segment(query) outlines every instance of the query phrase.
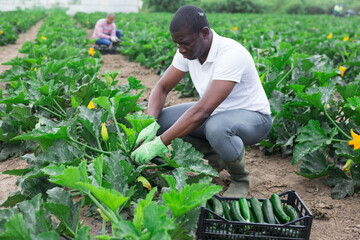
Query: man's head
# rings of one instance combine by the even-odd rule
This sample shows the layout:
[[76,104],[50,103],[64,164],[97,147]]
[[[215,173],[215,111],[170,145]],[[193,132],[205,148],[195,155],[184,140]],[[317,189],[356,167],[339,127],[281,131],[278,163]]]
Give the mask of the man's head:
[[203,28],[205,27],[209,27],[209,23],[207,18],[204,12],[201,8],[191,5],[186,5],[181,7],[175,12],[175,13],[171,21],[170,26],[169,28],[171,33],[175,32],[179,32],[185,28],[189,29],[191,33],[200,33]]
[[106,21],[108,24],[112,24],[113,23],[115,19],[115,15],[112,13],[108,13],[106,20]]
[[177,10],[172,19],[169,28],[173,41],[178,45],[179,51],[185,58],[192,60],[196,59],[205,60],[209,51],[211,44],[212,36],[207,18],[204,12],[201,8],[191,5],[185,5]]

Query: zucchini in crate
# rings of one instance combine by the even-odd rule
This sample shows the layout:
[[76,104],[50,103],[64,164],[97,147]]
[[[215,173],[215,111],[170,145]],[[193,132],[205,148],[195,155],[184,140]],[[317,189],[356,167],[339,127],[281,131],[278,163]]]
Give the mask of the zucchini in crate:
[[261,202],[256,198],[255,197],[251,197],[249,201],[250,201],[251,208],[256,222],[259,223],[264,223],[264,217],[261,206],[262,206]]
[[[290,205],[285,205],[283,208],[284,212],[289,216],[291,221],[297,220],[299,217],[299,215],[297,211]],[[300,225],[300,221],[299,221],[294,224],[296,225]]]
[[232,220],[230,214],[230,206],[228,202],[227,201],[223,201],[221,202],[223,209],[223,217],[228,220]]
[[215,197],[212,197],[210,200],[210,204],[212,207],[212,209],[211,210],[217,214],[217,215],[222,217],[224,213],[223,210],[222,204],[220,200]]
[[264,221],[267,223],[272,224],[276,224],[274,214],[273,208],[271,203],[270,199],[264,199],[263,203],[262,204],[262,210],[264,217]]
[[239,201],[234,200],[234,201],[231,202],[231,205],[230,214],[233,221],[237,221],[244,222],[246,221],[242,215],[241,213]]
[[244,218],[246,222],[250,222],[251,215],[250,210],[247,199],[243,198],[241,198],[240,197],[239,202],[241,213]]
[[286,223],[290,221],[290,217],[284,212],[282,203],[280,198],[278,194],[273,193],[270,198],[274,211],[275,214],[278,219],[279,219],[280,223]]

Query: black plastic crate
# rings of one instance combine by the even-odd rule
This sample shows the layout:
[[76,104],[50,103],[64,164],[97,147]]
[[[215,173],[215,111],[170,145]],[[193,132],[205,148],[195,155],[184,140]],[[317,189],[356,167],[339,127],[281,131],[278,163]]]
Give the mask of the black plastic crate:
[[[209,240],[214,239],[218,240],[259,239],[266,239],[271,240],[278,239],[297,240],[302,239],[307,240],[310,238],[310,234],[313,216],[309,209],[308,209],[295,191],[291,190],[279,194],[283,205],[290,205],[296,209],[300,217],[299,219],[283,224],[275,224],[253,223],[233,221],[226,220],[209,209],[202,207],[198,223],[198,228],[196,234],[196,239],[201,240]],[[239,200],[239,198],[228,198],[215,195],[220,201],[226,201],[230,203],[235,200]],[[261,202],[265,199],[258,199]],[[294,224],[298,222],[298,226]],[[251,198],[247,198],[248,201]]]

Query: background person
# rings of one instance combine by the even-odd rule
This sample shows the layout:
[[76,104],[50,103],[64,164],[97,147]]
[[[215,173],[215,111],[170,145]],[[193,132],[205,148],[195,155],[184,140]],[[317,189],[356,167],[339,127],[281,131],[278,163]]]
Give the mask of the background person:
[[342,17],[343,15],[343,5],[344,4],[340,3],[336,5],[335,4],[334,11],[334,15],[338,17]]
[[118,42],[122,34],[121,31],[116,29],[116,26],[114,22],[115,18],[115,16],[113,13],[109,13],[106,19],[99,19],[96,24],[94,30],[92,37],[94,39],[98,39],[95,43],[95,44],[100,45],[104,45],[108,47],[109,47],[112,42],[114,43]]
[[[213,168],[219,172],[225,168],[231,175],[231,184],[223,196],[232,197],[245,197],[249,191],[250,185],[249,173],[245,168],[244,151],[246,145],[253,145],[266,137],[272,126],[269,103],[251,55],[242,45],[234,40],[219,36],[210,26],[204,11],[196,6],[187,5],[178,9],[173,17],[169,28],[173,42],[177,44],[178,49],[171,64],[153,89],[149,98],[148,115],[155,117],[160,125],[158,132],[159,136],[153,140],[142,145],[131,154],[137,163],[146,163],[156,156],[168,152],[167,146],[176,138],[182,138],[192,144],[198,151],[202,152]],[[201,99],[197,102],[186,103],[164,108],[165,100],[168,94],[184,76],[188,71]]]

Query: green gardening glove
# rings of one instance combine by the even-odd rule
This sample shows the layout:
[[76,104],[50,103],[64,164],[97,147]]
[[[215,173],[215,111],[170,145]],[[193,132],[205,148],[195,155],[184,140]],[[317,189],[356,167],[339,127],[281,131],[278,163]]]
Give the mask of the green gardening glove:
[[169,151],[167,147],[163,143],[160,137],[158,136],[152,141],[146,143],[142,145],[134,151],[133,151],[131,155],[132,159],[134,159],[136,163],[141,164],[145,164],[149,162],[150,160],[159,155],[167,153]]
[[136,140],[136,145],[138,145],[143,142],[145,143],[150,141],[155,137],[157,132],[160,127],[160,125],[155,121],[142,130],[138,135],[137,139]]

